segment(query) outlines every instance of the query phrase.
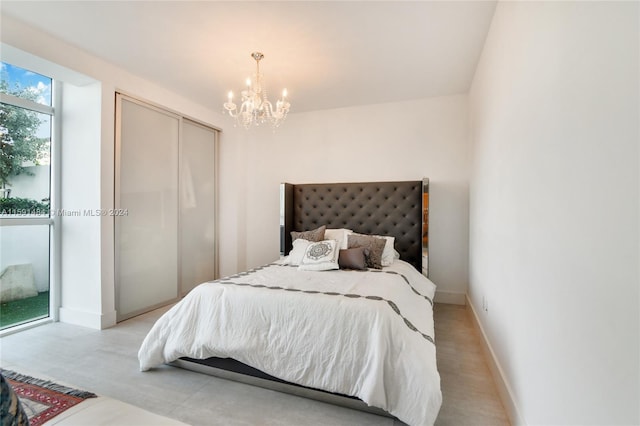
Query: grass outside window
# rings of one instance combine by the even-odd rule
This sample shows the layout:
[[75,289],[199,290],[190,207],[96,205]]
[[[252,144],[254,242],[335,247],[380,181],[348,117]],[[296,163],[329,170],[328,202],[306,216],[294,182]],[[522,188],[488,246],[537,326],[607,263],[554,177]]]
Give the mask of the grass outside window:
[[49,315],[49,291],[38,293],[37,296],[6,302],[0,303],[0,329],[26,322],[48,317]]

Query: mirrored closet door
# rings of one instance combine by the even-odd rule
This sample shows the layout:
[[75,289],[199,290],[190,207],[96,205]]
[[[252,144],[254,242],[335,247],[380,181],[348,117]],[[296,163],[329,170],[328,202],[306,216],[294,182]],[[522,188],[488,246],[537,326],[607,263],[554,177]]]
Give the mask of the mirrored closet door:
[[202,282],[215,279],[216,269],[215,190],[216,182],[215,175],[217,131],[184,118],[174,113],[120,94],[116,103],[116,211],[122,213],[115,216],[116,307],[118,322],[174,301]]

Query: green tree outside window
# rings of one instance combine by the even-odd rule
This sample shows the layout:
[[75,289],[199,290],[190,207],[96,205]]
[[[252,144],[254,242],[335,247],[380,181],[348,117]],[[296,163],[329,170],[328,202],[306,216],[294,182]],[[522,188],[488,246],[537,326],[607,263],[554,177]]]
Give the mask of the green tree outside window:
[[[5,104],[0,104],[0,187],[4,189],[11,184],[10,178],[23,174],[33,175],[25,166],[32,165],[38,165],[40,161],[46,157],[50,139],[37,137],[37,131],[41,121],[36,112]],[[11,89],[5,78],[0,83],[0,91],[9,94],[25,99],[36,101],[39,95],[38,91],[31,87],[27,88],[16,87]]]

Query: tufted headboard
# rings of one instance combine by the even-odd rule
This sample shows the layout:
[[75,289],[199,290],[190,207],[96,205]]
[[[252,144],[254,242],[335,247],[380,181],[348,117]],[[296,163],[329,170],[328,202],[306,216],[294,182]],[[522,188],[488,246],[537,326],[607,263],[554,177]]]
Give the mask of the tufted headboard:
[[399,182],[334,183],[314,184],[295,184],[283,183],[281,189],[281,254],[287,255],[292,247],[290,231],[312,230],[324,224],[329,228],[347,228],[361,234],[385,235],[395,237],[395,248],[400,254],[400,258],[411,264],[420,272],[422,264],[423,208],[422,204],[423,196],[422,181],[403,181]]

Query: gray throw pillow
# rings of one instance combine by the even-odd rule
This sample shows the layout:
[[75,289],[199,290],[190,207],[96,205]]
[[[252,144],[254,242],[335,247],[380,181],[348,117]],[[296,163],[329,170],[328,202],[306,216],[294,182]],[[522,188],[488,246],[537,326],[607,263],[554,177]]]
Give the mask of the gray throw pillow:
[[344,249],[340,250],[339,255],[338,261],[340,269],[346,269],[365,270],[367,269],[365,252],[369,252],[365,248],[361,247],[355,247],[357,248]]
[[326,227],[327,226],[323,225],[316,229],[307,231],[300,231],[302,232],[295,231],[291,231],[292,242],[298,239],[303,239],[308,241],[315,242],[323,241]]
[[348,234],[348,248],[355,248],[360,247],[368,249],[369,253],[365,255],[367,268],[382,269],[382,263],[381,265],[382,255],[386,242],[385,238],[379,238],[371,236],[356,234]]

